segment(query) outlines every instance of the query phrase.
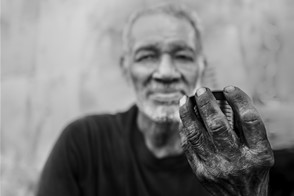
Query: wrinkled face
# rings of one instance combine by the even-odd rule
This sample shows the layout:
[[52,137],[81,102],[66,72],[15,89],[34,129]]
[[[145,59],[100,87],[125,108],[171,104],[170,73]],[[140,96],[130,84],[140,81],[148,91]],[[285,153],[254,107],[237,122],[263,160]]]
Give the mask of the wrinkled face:
[[180,99],[184,94],[189,95],[193,94],[198,80],[201,74],[200,73],[196,51],[195,32],[192,26],[187,21],[163,14],[155,14],[140,17],[134,24],[131,32],[130,45],[130,52],[123,65],[124,71],[129,78],[135,90],[139,110],[153,120],[158,122],[179,121],[178,104]]

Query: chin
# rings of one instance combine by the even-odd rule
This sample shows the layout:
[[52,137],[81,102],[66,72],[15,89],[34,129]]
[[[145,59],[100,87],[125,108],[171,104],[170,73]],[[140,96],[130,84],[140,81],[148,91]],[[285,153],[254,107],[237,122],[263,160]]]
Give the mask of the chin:
[[171,104],[165,105],[161,104],[159,105],[151,103],[145,102],[141,103],[138,103],[139,110],[142,112],[151,119],[156,122],[161,123],[176,123],[180,122],[179,109],[179,108],[178,104]]

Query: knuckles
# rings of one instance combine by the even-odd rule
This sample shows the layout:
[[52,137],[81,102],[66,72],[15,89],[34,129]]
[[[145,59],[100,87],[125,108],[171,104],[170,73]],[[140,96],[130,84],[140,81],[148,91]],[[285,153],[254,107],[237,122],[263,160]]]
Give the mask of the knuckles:
[[264,151],[256,154],[255,154],[254,158],[252,158],[257,160],[257,164],[255,165],[259,165],[265,167],[269,167],[269,168],[273,166],[275,162],[273,152],[270,148],[266,148],[268,149],[262,150]]
[[201,143],[203,143],[204,138],[203,134],[200,133],[200,131],[195,129],[195,126],[191,125],[189,126],[184,126],[184,130],[182,131],[185,136],[187,139],[187,141],[185,145],[189,145],[187,143],[189,142],[192,146],[199,147],[201,146]]
[[271,168],[274,164],[274,158],[272,150],[269,148],[261,150],[260,149],[256,150],[250,150],[246,147],[244,147],[242,151],[242,155],[239,160],[238,160],[241,165],[242,170],[246,169],[246,170],[250,171],[251,170],[262,170],[268,168],[268,169]]
[[[204,139],[202,134],[196,133],[192,134],[191,134],[189,138],[188,136],[188,139],[191,145],[192,146],[196,148],[202,148],[204,143]],[[207,148],[206,150],[208,150]]]
[[275,161],[273,156],[267,155],[269,156],[265,156],[263,159],[263,165],[267,167],[272,167],[274,165]]
[[261,118],[259,114],[255,108],[253,108],[247,109],[249,108],[241,110],[240,111],[239,115],[241,120],[242,120],[242,122],[250,124],[254,124],[259,122],[260,120],[261,122]]
[[219,132],[228,131],[229,127],[229,125],[224,116],[225,115],[217,115],[215,116],[210,118],[206,120],[207,125],[209,128],[211,132]]

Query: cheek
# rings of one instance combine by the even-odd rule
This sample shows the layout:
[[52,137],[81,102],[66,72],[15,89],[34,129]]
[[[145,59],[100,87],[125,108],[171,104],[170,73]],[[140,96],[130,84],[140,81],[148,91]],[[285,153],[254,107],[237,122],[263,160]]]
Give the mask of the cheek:
[[131,82],[132,80],[133,85],[136,89],[137,90],[145,90],[141,88],[144,87],[146,83],[146,82],[152,73],[153,72],[149,72],[151,71],[141,66],[132,65],[129,70],[129,75]]
[[186,83],[187,81],[188,86],[194,88],[196,84],[196,82],[199,76],[199,72],[198,68],[194,68],[192,69],[188,69],[182,70],[182,74],[185,79]]

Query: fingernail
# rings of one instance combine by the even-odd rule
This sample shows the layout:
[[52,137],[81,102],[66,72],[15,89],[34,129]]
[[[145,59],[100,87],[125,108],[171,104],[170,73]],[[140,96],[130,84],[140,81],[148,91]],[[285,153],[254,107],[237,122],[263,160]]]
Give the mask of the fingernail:
[[200,96],[206,92],[206,88],[201,88],[197,90],[196,95],[199,96]]
[[187,98],[185,94],[180,100],[180,104],[179,102],[180,106],[183,106],[186,102]]
[[233,86],[228,86],[224,88],[224,91],[228,93],[229,93],[235,90],[235,87]]

